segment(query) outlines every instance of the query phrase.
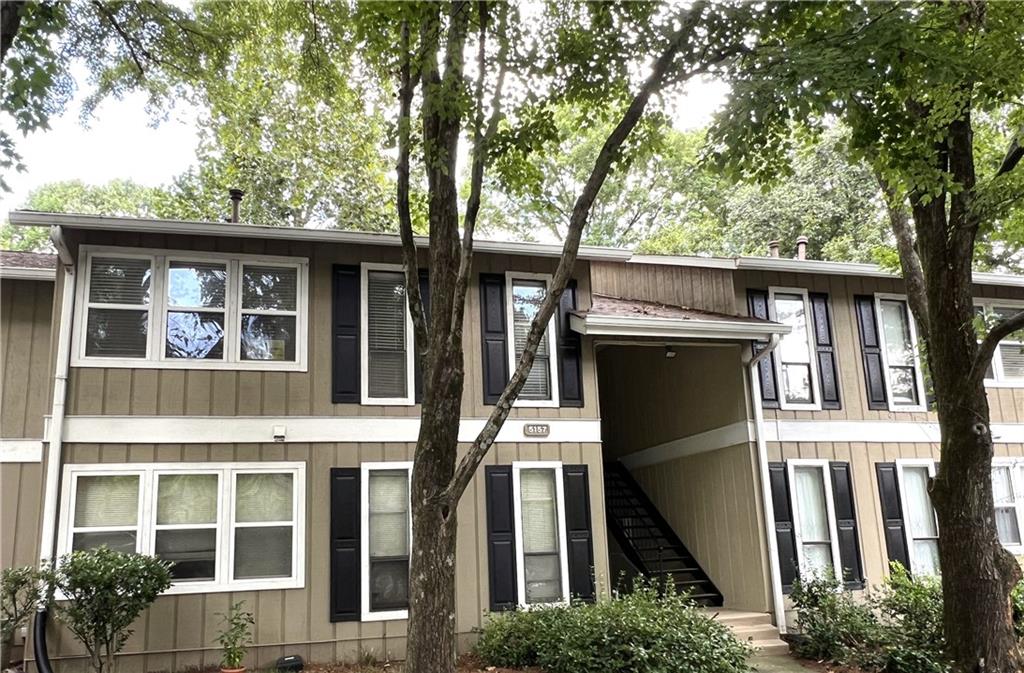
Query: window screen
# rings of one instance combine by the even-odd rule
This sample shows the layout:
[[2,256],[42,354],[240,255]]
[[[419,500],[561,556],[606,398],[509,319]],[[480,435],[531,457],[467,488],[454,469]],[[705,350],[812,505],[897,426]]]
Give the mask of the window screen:
[[801,547],[800,570],[803,576],[823,576],[836,567],[832,554],[831,536],[825,488],[824,473],[820,467],[802,466],[794,469],[795,484],[794,489],[799,519],[797,523]]
[[292,575],[294,514],[293,475],[272,473],[240,473],[236,477],[234,532],[234,579],[288,577]]
[[937,523],[928,492],[929,470],[923,466],[907,466],[902,468],[902,487],[908,519],[907,523],[912,571],[916,574],[931,575],[938,574],[940,567],[938,549],[938,532]]
[[[541,280],[512,280],[512,320],[515,366],[525,349],[525,345],[532,321],[538,312],[546,294],[546,283]],[[519,397],[526,400],[548,400],[552,399],[551,376],[551,356],[548,330],[545,331],[538,346],[534,363]]]
[[215,580],[217,560],[219,477],[215,474],[160,474],[157,478],[157,507],[155,526],[155,554],[162,559],[174,563],[171,569],[172,577],[179,581]]
[[407,307],[404,274],[400,272],[380,271],[370,271],[367,275],[367,312],[368,396],[374,398],[407,398],[409,393],[408,364]]
[[905,300],[880,300],[882,332],[884,341],[889,383],[893,404],[899,406],[915,406],[920,404],[917,380],[917,362],[910,324],[910,318]]
[[90,267],[85,340],[85,356],[97,357],[146,358],[148,349],[150,289],[152,277],[151,261],[147,258],[92,257]]
[[369,594],[371,611],[404,609],[408,607],[408,587],[410,532],[409,489],[409,474],[407,470],[374,470],[369,473],[368,487],[369,561]]
[[554,469],[522,469],[520,473],[521,531],[522,537],[526,604],[557,602],[563,600],[559,540],[557,496]]
[[72,533],[72,550],[82,550],[105,546],[117,551],[132,553],[138,551],[139,529],[140,477],[136,475],[109,475],[95,476],[79,475],[75,483],[75,503]]
[[296,357],[297,327],[298,275],[295,267],[280,267],[243,264],[241,278],[242,287],[241,308],[241,360],[295,361]]
[[776,320],[793,328],[790,333],[782,336],[778,350],[783,390],[786,402],[797,404],[815,404],[812,380],[812,362],[807,322],[806,306],[802,295],[778,293],[773,295]]

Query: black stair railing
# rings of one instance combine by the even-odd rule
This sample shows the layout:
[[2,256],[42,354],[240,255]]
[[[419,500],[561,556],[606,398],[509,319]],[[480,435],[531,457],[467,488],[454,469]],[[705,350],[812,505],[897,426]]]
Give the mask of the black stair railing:
[[688,592],[695,601],[703,605],[721,606],[723,596],[626,468],[620,462],[612,462],[605,465],[605,487],[606,507],[609,529],[621,548],[626,559],[642,574],[649,577],[664,578],[674,584],[677,589]]

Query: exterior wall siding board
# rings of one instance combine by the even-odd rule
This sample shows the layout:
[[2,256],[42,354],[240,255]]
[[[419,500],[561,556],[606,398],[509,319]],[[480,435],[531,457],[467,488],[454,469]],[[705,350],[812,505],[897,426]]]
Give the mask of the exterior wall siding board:
[[[299,653],[309,661],[354,661],[361,656],[397,660],[405,657],[407,629],[405,620],[330,623],[327,598],[330,581],[329,553],[329,476],[331,466],[355,466],[364,461],[411,461],[415,446],[411,443],[349,443],[341,444],[129,445],[66,444],[65,463],[175,462],[296,460],[306,462],[306,580],[302,589],[197,594],[161,597],[141,616],[119,662],[120,671],[179,670],[189,666],[216,666],[221,652],[215,640],[219,627],[218,615],[240,600],[256,617],[255,643],[245,664],[264,669],[284,654]],[[480,478],[474,479],[459,505],[460,527],[457,544],[458,583],[456,601],[458,642],[464,650],[476,639],[472,631],[480,625],[489,606],[484,489]],[[506,464],[518,460],[560,460],[566,464],[588,465],[592,516],[595,522],[604,521],[601,444],[502,444],[493,447],[483,464]],[[63,673],[85,669],[80,648],[70,635],[58,628],[51,639],[51,654]],[[603,596],[609,592],[605,527],[595,526],[593,539],[598,592]],[[40,488],[8,488],[8,482],[20,476],[7,470],[2,474],[3,506],[14,492],[26,501],[17,506],[24,512],[37,511]],[[5,567],[15,543],[4,537],[2,550]],[[30,563],[35,559],[18,540],[17,552],[26,556],[23,562]],[[36,535],[38,515],[24,525],[32,535]],[[41,464],[30,465],[41,473]]]
[[726,269],[702,268],[636,263],[599,261],[591,263],[591,276],[594,293],[629,299],[645,300],[727,313],[736,313],[736,294],[733,288],[733,271]]

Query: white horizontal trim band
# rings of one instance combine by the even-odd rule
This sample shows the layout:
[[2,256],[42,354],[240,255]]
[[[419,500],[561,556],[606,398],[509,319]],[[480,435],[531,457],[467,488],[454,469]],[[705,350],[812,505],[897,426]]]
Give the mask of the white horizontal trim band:
[[34,463],[41,462],[42,456],[42,440],[38,439],[0,439],[0,463]]
[[[115,231],[152,232],[193,236],[219,236],[239,238],[295,240],[397,247],[401,245],[400,235],[392,234],[325,229],[265,226],[246,224],[134,218],[75,214],[63,214],[16,210],[9,213],[9,222],[14,226],[60,226],[71,228]],[[550,257],[561,258],[563,250],[562,244],[478,240],[474,242],[474,249],[479,252]],[[632,255],[630,250],[582,245],[579,249],[579,259],[601,259],[625,261]],[[418,236],[414,238],[418,247],[428,248],[428,237]]]
[[55,282],[56,274],[55,269],[0,266],[0,279],[31,280]]
[[631,470],[666,462],[676,459],[746,443],[753,440],[753,432],[752,423],[748,421],[738,421],[738,422],[650,447],[621,458],[621,462]]
[[[842,421],[786,420],[764,420],[765,441],[774,442],[916,443],[940,443],[940,432],[938,423],[887,421]],[[994,423],[991,428],[994,443],[1024,443],[1024,424],[1004,424]]]
[[597,336],[624,336],[672,338],[749,339],[762,339],[774,334],[785,334],[791,331],[791,326],[771,323],[762,325],[745,321],[706,320],[684,319],[619,317],[595,315],[584,316],[572,315],[570,319],[571,328],[581,334]]
[[[218,444],[286,442],[290,443],[395,442],[417,442],[420,425],[420,418],[374,417],[265,417],[93,416],[67,416],[64,421],[64,441],[73,443],[154,444]],[[495,440],[502,443],[599,443],[601,439],[601,420],[525,419],[508,419]],[[472,442],[483,427],[486,419],[463,419],[460,424],[459,442]],[[526,426],[547,426],[547,436],[526,435]]]

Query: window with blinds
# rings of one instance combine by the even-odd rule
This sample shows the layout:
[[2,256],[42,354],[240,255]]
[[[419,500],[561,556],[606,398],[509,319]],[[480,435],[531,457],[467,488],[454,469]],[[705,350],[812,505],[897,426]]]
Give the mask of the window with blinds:
[[782,336],[776,352],[776,361],[783,394],[782,401],[783,408],[819,408],[817,387],[816,359],[809,328],[809,304],[806,291],[785,291],[770,288],[773,316],[776,321],[791,327],[791,332]]
[[883,345],[882,353],[885,363],[885,377],[892,409],[923,409],[923,380],[917,354],[916,333],[906,300],[881,297],[877,301],[878,322],[880,326],[880,335]]
[[568,563],[566,552],[565,510],[562,467],[556,460],[535,462],[517,462],[512,464],[513,486],[513,501],[516,543],[518,602],[523,606],[566,602],[569,598]]
[[[510,372],[514,371],[524,351],[532,322],[539,310],[547,292],[548,277],[519,277],[511,274],[507,281],[510,340],[513,347],[509,349]],[[551,321],[540,339],[533,364],[518,398],[520,402],[537,406],[544,403],[557,404],[557,398],[554,355],[555,351],[554,341],[555,333]]]
[[370,470],[367,487],[368,491],[367,511],[369,530],[369,607],[370,611],[403,610],[408,607],[408,585],[410,538],[409,470]]
[[1002,544],[1016,554],[1020,554],[1024,549],[1024,539],[1021,534],[1024,529],[1024,459],[993,459],[992,480],[996,523],[998,536]]
[[61,532],[60,552],[104,546],[121,551],[151,554],[171,563],[172,593],[269,588],[293,588],[302,586],[304,543],[303,517],[304,464],[210,463],[189,471],[178,464],[130,464],[114,470],[102,465],[68,465],[65,469],[68,474],[70,520]]
[[[1024,330],[1020,330],[1000,341],[985,376],[988,382],[1003,382],[1013,385],[1024,385]],[[977,302],[975,306],[976,314],[983,324],[980,331],[984,332],[1000,322],[1024,310],[1024,304],[1006,306],[1004,301],[991,301]]]
[[147,255],[83,246],[88,272],[84,274],[85,298],[76,321],[75,366],[121,366],[166,368],[305,369],[306,282],[307,268],[305,260],[300,259],[171,252]]
[[411,319],[408,313],[404,273],[397,267],[378,268],[364,267],[365,322],[364,327],[364,399],[368,402],[406,404],[412,404],[413,354]]

